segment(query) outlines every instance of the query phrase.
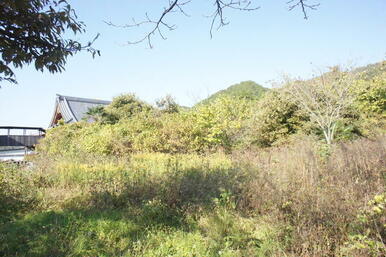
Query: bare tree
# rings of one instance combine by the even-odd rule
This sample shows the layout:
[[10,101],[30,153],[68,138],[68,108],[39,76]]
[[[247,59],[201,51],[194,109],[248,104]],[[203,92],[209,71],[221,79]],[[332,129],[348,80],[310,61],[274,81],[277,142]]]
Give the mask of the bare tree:
[[160,110],[167,113],[174,113],[179,112],[179,106],[176,102],[174,98],[170,95],[166,95],[166,96],[156,101],[156,105],[158,108]]
[[[166,20],[169,15],[173,13],[179,13],[185,16],[189,16],[186,7],[194,0],[169,0],[168,5],[162,8],[164,9],[159,16],[155,18],[151,18],[147,12],[143,21],[138,22],[133,18],[131,23],[123,25],[117,25],[110,21],[107,24],[115,27],[128,28],[138,27],[147,24],[153,25],[151,29],[142,37],[136,40],[127,42],[130,44],[136,44],[146,42],[151,49],[153,47],[152,38],[158,34],[164,41],[166,38],[164,31],[171,31],[176,29],[176,25],[168,23]],[[211,20],[209,33],[212,38],[214,29],[219,29],[224,26],[229,24],[224,13],[228,9],[242,11],[254,11],[260,9],[260,7],[253,4],[254,0],[211,0],[214,7],[210,15],[207,15]],[[311,0],[290,0],[286,2],[290,11],[297,8],[300,8],[306,20],[308,18],[307,10],[315,10],[320,4]],[[310,1],[313,3],[308,3]]]
[[354,80],[352,73],[347,69],[343,71],[340,67],[333,67],[329,72],[323,73],[320,71],[318,76],[308,81],[294,80],[287,80],[285,88],[292,100],[304,111],[310,116],[311,121],[315,123],[323,132],[326,142],[330,145],[333,141],[337,123],[343,116],[345,110],[352,104],[354,97],[350,92],[350,88]]

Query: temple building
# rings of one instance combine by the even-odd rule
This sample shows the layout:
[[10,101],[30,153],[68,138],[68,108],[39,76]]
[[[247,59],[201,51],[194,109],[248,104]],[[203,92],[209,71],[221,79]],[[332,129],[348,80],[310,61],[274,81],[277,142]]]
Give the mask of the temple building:
[[66,123],[71,123],[81,121],[86,115],[89,109],[99,106],[107,105],[111,103],[110,101],[83,98],[66,96],[61,95],[57,94],[55,105],[54,113],[50,123],[49,127],[54,127],[58,124],[59,120],[62,120]]

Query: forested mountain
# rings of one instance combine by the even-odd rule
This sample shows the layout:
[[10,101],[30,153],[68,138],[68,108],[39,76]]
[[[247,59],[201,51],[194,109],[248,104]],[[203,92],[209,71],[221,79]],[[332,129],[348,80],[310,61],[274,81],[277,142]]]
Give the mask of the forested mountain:
[[[197,105],[206,104],[224,96],[230,96],[242,99],[257,100],[261,98],[266,92],[270,90],[270,89],[262,86],[253,81],[249,80],[245,81],[232,85],[225,89],[219,91],[211,95],[207,98],[199,102]],[[358,75],[357,79],[369,80],[374,78],[380,75],[381,73],[386,71],[386,62],[380,62],[358,67],[352,70],[352,73]]]
[[218,91],[207,98],[198,103],[201,104],[205,104],[213,101],[221,97],[227,96],[231,96],[239,98],[244,99],[256,100],[261,98],[263,94],[269,90],[269,89],[262,86],[253,81],[245,81],[234,85],[232,85],[226,89]]

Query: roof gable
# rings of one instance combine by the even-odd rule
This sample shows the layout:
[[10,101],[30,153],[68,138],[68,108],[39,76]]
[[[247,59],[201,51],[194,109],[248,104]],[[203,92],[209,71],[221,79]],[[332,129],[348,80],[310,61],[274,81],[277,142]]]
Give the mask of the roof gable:
[[98,106],[103,105],[107,105],[111,103],[111,101],[83,98],[73,97],[69,96],[57,95],[54,114],[50,124],[50,128],[56,125],[58,121],[57,117],[61,117],[64,121],[66,123],[76,122],[82,120],[86,115],[89,109]]

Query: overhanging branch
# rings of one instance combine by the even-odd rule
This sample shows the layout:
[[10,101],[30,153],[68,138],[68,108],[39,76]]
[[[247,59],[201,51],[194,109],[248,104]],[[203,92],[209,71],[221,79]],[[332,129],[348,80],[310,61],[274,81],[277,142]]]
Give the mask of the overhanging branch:
[[307,9],[312,10],[316,10],[320,5],[320,3],[308,4],[307,5],[308,0],[291,0],[286,3],[289,4],[289,10],[291,11],[296,8],[299,7],[301,7],[302,13],[303,11],[304,19],[308,19],[307,10]]
[[[171,31],[176,29],[176,25],[168,23],[167,18],[170,13],[179,13],[185,16],[189,16],[184,8],[193,0],[169,0],[167,6],[163,8],[162,13],[155,19],[150,17],[150,15],[146,12],[144,20],[138,22],[133,18],[129,24],[121,25],[117,25],[111,22],[104,22],[111,26],[123,28],[128,28],[137,27],[148,24],[153,25],[150,30],[141,39],[126,42],[129,44],[138,44],[146,41],[149,47],[152,48],[152,38],[158,34],[164,41],[166,38],[163,31]],[[210,28],[209,32],[212,39],[213,35],[213,31],[216,27],[217,30],[224,26],[229,24],[223,12],[227,9],[231,9],[241,11],[254,11],[261,8],[258,6],[253,6],[253,0],[210,0],[213,4],[214,10],[211,14],[205,17],[211,18]],[[307,10],[316,10],[320,3],[307,3],[312,0],[288,0],[286,2],[289,6],[289,10],[292,10],[300,6],[305,19],[308,19]]]
[[[131,23],[123,25],[117,25],[111,22],[104,22],[111,26],[123,28],[127,28],[138,27],[147,24],[153,24],[152,29],[141,38],[135,41],[129,41],[128,44],[137,44],[146,41],[150,48],[153,47],[152,43],[152,39],[157,33],[162,39],[166,39],[163,32],[165,29],[170,31],[176,28],[176,24],[169,24],[166,20],[167,16],[171,13],[177,12],[185,16],[189,16],[185,10],[184,7],[193,0],[170,0],[168,6],[164,7],[164,9],[159,18],[155,19],[151,18],[146,12],[144,21],[137,22],[133,18]],[[214,12],[208,16],[212,19],[210,29],[210,36],[212,37],[214,27],[217,21],[219,22],[217,30],[218,29],[228,24],[224,16],[224,9],[232,9],[242,11],[251,11],[259,9],[261,7],[251,7],[253,1],[247,0],[214,0],[213,4],[215,8]]]

